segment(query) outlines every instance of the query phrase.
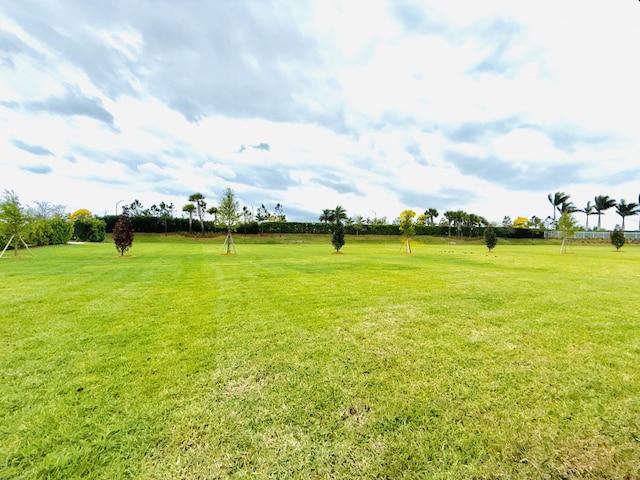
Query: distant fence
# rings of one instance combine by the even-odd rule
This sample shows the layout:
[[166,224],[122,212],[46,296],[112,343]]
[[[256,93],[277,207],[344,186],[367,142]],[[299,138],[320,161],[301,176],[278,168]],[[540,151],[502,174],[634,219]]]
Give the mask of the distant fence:
[[[571,238],[576,239],[592,239],[609,240],[611,232],[609,231],[582,231],[578,232],[575,232]],[[625,238],[629,240],[636,240],[640,239],[640,231],[625,231],[624,234]],[[548,239],[561,238],[561,232],[548,230],[545,233],[545,238]]]

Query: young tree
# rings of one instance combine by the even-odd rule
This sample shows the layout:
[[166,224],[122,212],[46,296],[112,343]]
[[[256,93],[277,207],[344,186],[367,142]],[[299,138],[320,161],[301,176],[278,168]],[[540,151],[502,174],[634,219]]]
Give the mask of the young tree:
[[192,233],[192,227],[193,215],[196,209],[196,207],[191,203],[190,203],[183,206],[182,211],[188,213],[189,217],[189,233]]
[[164,227],[165,233],[165,237],[168,232],[168,221],[173,217],[173,213],[174,207],[173,203],[166,204],[165,202],[160,202],[159,207],[159,218],[162,223]]
[[246,236],[247,227],[247,224],[251,222],[253,217],[253,215],[251,211],[247,206],[243,206],[242,209],[242,216],[244,228],[244,232]]
[[191,202],[195,202],[196,209],[199,220],[201,227],[201,233],[204,234],[204,226],[203,215],[205,211],[206,207],[206,203],[204,195],[200,193],[195,193],[190,195],[188,200]]
[[337,207],[330,212],[330,219],[333,224],[332,229],[332,243],[337,253],[338,253],[345,243],[345,237],[343,221],[348,219],[347,212],[342,206],[338,205]]
[[0,205],[0,234],[10,238],[2,251],[3,254],[9,244],[13,242],[14,256],[17,256],[20,243],[22,243],[26,246],[24,242],[23,236],[26,232],[28,224],[28,219],[21,206],[17,195],[13,191],[5,190],[3,202]]
[[283,206],[279,203],[277,203],[274,210],[273,220],[279,224],[279,233],[281,237],[282,235],[282,224],[287,221],[286,220],[286,216],[283,212]]
[[498,241],[497,238],[493,225],[489,225],[486,229],[484,233],[484,238],[485,244],[489,250],[490,252],[496,246]]
[[231,249],[233,244],[232,231],[236,231],[241,215],[239,211],[239,202],[235,200],[235,194],[231,188],[227,187],[220,204],[218,208],[219,222],[222,227],[227,230],[227,236],[225,242],[227,249],[226,253],[227,255],[231,254]]
[[125,205],[122,209],[122,213],[120,217],[114,225],[112,234],[115,245],[122,257],[125,251],[131,247],[134,239],[134,230],[133,225],[129,216],[129,208]]
[[345,245],[345,240],[344,225],[340,222],[335,222],[332,227],[332,238],[331,242],[337,253],[339,253],[341,248]]
[[567,211],[563,213],[558,221],[557,227],[563,240],[561,248],[561,253],[566,253],[566,244],[568,239],[573,236],[577,227],[577,222],[573,216],[573,214]]
[[615,246],[617,251],[625,244],[626,240],[624,235],[624,231],[617,224],[614,230],[610,234],[610,239],[611,243]]
[[412,210],[405,210],[400,213],[399,219],[399,228],[400,232],[405,239],[406,243],[406,253],[411,253],[410,238],[415,235],[415,231],[414,218],[416,216],[416,212]]
[[261,204],[261,207],[258,208],[256,215],[256,220],[257,222],[260,227],[260,231],[262,232],[262,223],[269,220],[269,219],[271,215],[267,208],[266,208],[264,204]]

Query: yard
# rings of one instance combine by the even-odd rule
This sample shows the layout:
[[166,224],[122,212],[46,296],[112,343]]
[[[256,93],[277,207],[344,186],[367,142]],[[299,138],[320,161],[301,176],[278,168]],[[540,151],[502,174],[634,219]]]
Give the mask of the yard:
[[483,244],[416,238],[409,256],[399,239],[348,238],[342,254],[334,254],[328,237],[236,237],[237,256],[221,256],[224,237],[205,239],[140,235],[125,258],[120,258],[112,242],[45,247],[0,260],[0,479],[134,478],[139,479],[264,478],[640,478],[640,316],[638,309],[640,246],[573,245],[562,255],[557,243],[500,243],[490,254]]

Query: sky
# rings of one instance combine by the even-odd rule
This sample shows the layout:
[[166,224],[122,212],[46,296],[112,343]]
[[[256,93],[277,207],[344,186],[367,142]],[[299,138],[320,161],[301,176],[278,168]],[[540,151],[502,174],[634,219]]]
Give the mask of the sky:
[[[322,210],[342,205],[350,216],[397,218],[402,210],[463,210],[500,223],[504,217],[547,217],[554,213],[547,195],[562,190],[581,209],[598,194],[636,202],[640,193],[640,69],[637,64],[640,41],[640,2],[633,0],[458,1],[442,0],[216,0],[179,2],[171,0],[22,0],[0,2],[0,190],[13,190],[25,206],[39,201],[65,206],[68,213],[84,207],[97,215],[114,214],[118,207],[137,199],[146,207],[162,202],[173,203],[179,216],[191,193],[202,192],[209,207],[217,205],[228,186],[243,207],[272,209],[280,202],[289,221],[316,221]],[[612,228],[621,218],[611,209],[602,218],[602,226]]]

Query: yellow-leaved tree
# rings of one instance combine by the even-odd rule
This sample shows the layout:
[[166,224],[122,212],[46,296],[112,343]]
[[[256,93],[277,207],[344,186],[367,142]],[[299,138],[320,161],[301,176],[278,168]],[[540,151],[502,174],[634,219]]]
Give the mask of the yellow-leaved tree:
[[74,212],[67,217],[72,221],[75,221],[77,218],[85,216],[90,217],[92,216],[92,212],[87,209],[79,209]]
[[404,210],[399,217],[399,228],[400,232],[405,239],[406,243],[406,253],[411,253],[410,239],[415,233],[414,217],[416,216],[416,212],[412,210]]
[[529,219],[522,217],[518,216],[513,222],[512,225],[514,228],[518,228],[525,229],[529,228]]

